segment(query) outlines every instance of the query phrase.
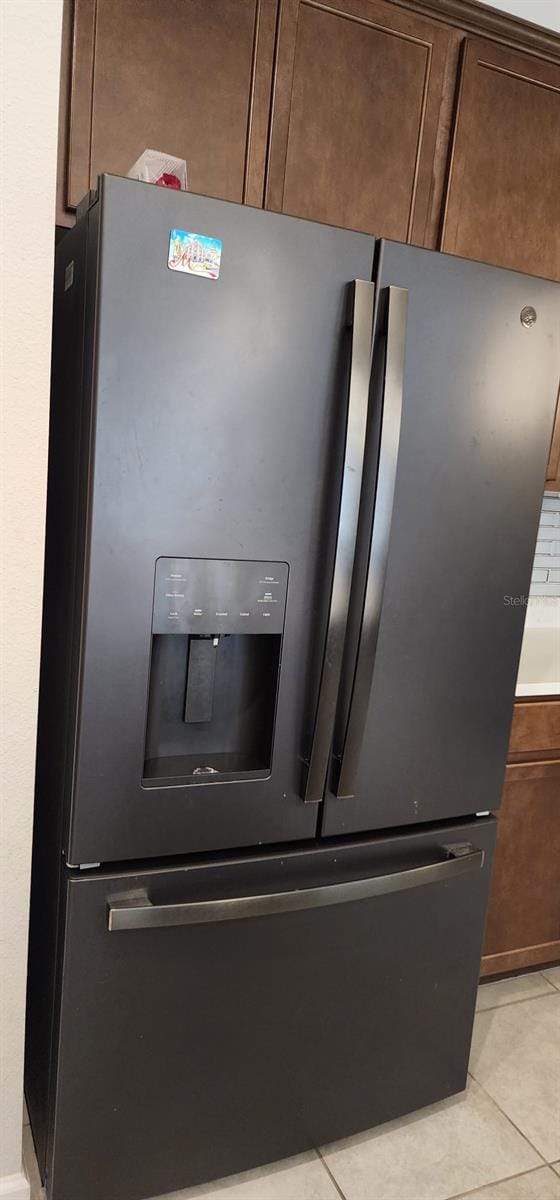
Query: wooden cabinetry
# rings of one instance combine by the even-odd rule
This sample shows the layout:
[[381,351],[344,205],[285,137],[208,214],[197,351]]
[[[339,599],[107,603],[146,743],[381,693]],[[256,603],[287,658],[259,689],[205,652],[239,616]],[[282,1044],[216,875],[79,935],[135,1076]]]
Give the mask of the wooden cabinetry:
[[522,762],[533,764],[537,761],[560,757],[560,700],[529,700],[517,702],[515,706],[510,738],[508,760],[511,774],[513,769],[512,764]]
[[463,48],[459,93],[446,200],[441,248],[445,251],[534,274],[560,279],[560,225],[559,202],[560,161],[560,65],[522,54],[488,41],[468,39]]
[[482,974],[491,975],[538,965],[560,959],[560,701],[527,700],[515,705],[505,786],[498,818],[498,836],[487,922]]
[[289,0],[281,5],[266,198],[267,208],[393,238],[423,243],[431,196],[433,165],[445,67],[451,37],[445,27],[381,0],[339,0],[335,3],[319,3],[315,0]]
[[[560,40],[462,0],[458,0],[254,0],[66,0],[63,45],[58,222],[71,223],[76,205],[101,172],[124,173],[147,145],[187,158],[191,190],[428,246],[560,279],[560,227],[556,184],[560,171]],[[538,52],[529,56],[494,40],[466,37],[459,18],[463,11],[467,30],[474,21],[527,40]]]
[[66,85],[69,94],[64,128],[68,145],[62,159],[59,220],[68,223],[68,211],[74,209],[101,172],[125,174],[147,146],[187,159],[190,190],[213,196],[262,205],[276,15],[276,0],[124,0],[74,0],[72,15],[71,56]]

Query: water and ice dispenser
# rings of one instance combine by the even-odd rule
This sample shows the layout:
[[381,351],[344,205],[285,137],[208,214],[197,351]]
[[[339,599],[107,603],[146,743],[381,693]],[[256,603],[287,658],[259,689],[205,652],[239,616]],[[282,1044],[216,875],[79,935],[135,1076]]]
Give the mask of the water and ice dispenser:
[[148,786],[205,783],[266,776],[271,770],[274,725],[288,578],[288,564],[233,560],[161,558],[156,563],[147,726],[143,785]]

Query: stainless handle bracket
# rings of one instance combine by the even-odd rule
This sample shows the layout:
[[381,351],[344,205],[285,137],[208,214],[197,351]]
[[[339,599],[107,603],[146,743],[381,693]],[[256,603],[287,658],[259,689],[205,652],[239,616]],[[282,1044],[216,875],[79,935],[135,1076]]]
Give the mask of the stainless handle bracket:
[[444,844],[442,847],[447,859],[459,859],[472,854],[473,848],[472,844],[468,842],[456,842],[458,843]]

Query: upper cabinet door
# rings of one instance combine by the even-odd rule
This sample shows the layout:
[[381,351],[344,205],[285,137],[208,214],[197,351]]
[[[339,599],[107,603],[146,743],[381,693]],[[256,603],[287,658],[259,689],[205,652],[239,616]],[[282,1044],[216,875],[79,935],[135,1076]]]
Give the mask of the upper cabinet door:
[[445,65],[450,41],[449,30],[384,0],[337,0],[336,4],[311,0],[281,0],[266,202],[267,208],[401,240],[424,244],[432,190],[432,171]]
[[468,40],[464,52],[441,249],[445,251],[542,276],[560,279],[560,66],[482,40]]
[[66,187],[66,206],[73,209],[102,172],[124,175],[147,147],[186,158],[189,190],[220,198],[262,205],[277,0],[84,0],[75,0]]

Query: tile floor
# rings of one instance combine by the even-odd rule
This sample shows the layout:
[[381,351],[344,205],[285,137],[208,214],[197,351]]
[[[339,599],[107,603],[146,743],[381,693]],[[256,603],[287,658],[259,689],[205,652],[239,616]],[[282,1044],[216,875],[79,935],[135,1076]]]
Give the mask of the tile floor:
[[[276,1164],[210,1184],[177,1192],[157,1200],[338,1200],[446,1200],[463,1196],[471,1200],[560,1200],[560,965],[544,971],[484,985],[479,989],[468,1086],[465,1093],[368,1132]],[[32,1200],[43,1200],[29,1128],[24,1129],[24,1157],[32,1185]]]

